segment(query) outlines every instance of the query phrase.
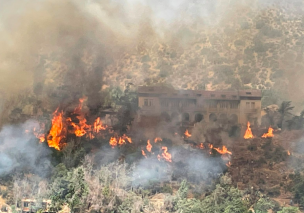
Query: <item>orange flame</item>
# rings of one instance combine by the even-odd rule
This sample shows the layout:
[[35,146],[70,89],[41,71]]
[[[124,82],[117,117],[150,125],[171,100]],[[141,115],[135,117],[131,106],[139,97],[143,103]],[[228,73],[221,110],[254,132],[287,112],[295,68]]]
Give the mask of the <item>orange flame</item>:
[[[44,131],[45,127],[44,123],[40,123],[40,127],[39,130],[36,130],[36,128],[33,129],[33,133],[35,136],[35,137],[39,139],[40,143],[44,142],[45,140],[45,135],[44,133],[40,133]],[[26,132],[29,132],[27,129]]]
[[232,166],[231,165],[231,162],[230,161],[225,165],[228,167]]
[[147,158],[146,154],[145,153],[143,149],[142,151],[142,155],[146,157]]
[[172,158],[170,157],[172,157],[170,153],[167,152],[168,148],[166,147],[162,147],[163,152],[162,155],[162,156],[166,161],[171,162],[172,162]]
[[233,154],[229,151],[228,150],[226,146],[223,146],[222,149],[216,148],[214,148],[217,152],[223,155],[224,154],[228,154],[232,155]]
[[187,129],[184,134],[186,137],[191,137],[191,135],[188,130],[189,129]]
[[148,152],[151,152],[152,148],[152,144],[151,146],[150,141],[149,139],[147,142],[147,144],[146,148]]
[[113,148],[118,145],[116,144],[118,143],[116,138],[115,137],[111,137],[109,143],[112,148]]
[[214,145],[210,144],[208,146],[210,149],[209,155],[210,154],[211,156],[212,152],[213,146]]
[[290,155],[291,155],[290,151],[288,150],[287,149],[287,154]]
[[63,122],[63,112],[57,112],[57,109],[53,114],[52,125],[51,129],[48,136],[47,135],[47,140],[49,147],[52,147],[58,150],[60,150],[60,143],[62,139],[66,137],[66,128]]
[[250,126],[250,122],[248,122],[247,125],[247,129],[244,136],[244,139],[249,139],[254,138],[254,137],[251,130]]
[[200,143],[199,147],[200,149],[204,149],[204,147],[203,143]]
[[120,146],[124,144],[126,144],[126,142],[131,143],[132,143],[132,139],[124,134],[124,135],[118,138],[119,137],[111,137],[109,143],[112,148],[113,148],[118,145],[120,145]]
[[155,143],[163,141],[162,140],[162,138],[158,137],[157,136],[154,140]]
[[270,138],[274,137],[273,130],[273,128],[269,127],[268,132],[264,134],[263,134],[262,138]]
[[95,121],[94,124],[93,131],[96,133],[100,132],[102,130],[106,130],[106,126],[103,126],[102,122],[99,116]]

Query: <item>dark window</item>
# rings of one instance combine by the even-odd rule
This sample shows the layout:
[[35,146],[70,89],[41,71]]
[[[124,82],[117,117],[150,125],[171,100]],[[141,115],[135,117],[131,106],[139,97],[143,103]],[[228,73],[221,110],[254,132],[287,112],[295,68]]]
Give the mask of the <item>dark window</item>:
[[237,96],[235,95],[232,96],[233,98],[237,98]]
[[149,101],[149,106],[153,106],[153,100],[151,98]]
[[217,108],[217,103],[214,101],[213,101],[209,103],[209,107],[215,109]]
[[246,108],[249,109],[250,107],[250,102],[246,102]]
[[253,93],[250,92],[246,92],[247,95],[251,95]]
[[148,102],[149,104],[148,100],[149,99],[144,99],[144,106],[148,106]]
[[201,94],[197,94],[198,97],[201,97],[203,95]]
[[238,103],[236,102],[232,102],[231,104],[231,108],[234,109],[238,109]]
[[28,207],[29,205],[29,203],[28,202],[24,202],[24,207]]
[[255,109],[255,102],[251,102],[251,109]]
[[220,108],[228,108],[228,102],[221,102],[220,104]]

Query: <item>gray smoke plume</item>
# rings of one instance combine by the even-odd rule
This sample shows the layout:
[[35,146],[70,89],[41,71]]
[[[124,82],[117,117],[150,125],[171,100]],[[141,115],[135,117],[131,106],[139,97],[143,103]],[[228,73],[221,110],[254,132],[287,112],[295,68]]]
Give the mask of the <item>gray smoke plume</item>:
[[[0,176],[8,173],[14,170],[23,171],[28,171],[32,172],[45,176],[51,167],[49,157],[51,151],[45,147],[44,144],[39,144],[38,140],[31,133],[32,128],[40,126],[37,122],[31,120],[22,124],[14,126],[4,126],[0,133]],[[27,129],[29,132],[27,133]]]

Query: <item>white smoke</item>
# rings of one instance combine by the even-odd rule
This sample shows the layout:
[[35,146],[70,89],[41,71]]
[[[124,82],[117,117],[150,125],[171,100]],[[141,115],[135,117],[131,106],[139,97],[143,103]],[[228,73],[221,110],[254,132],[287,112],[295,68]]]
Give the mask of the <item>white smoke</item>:
[[33,136],[30,132],[26,133],[27,130],[31,131],[30,127],[31,128],[39,126],[37,122],[30,120],[22,124],[13,126],[4,126],[0,133],[0,176],[8,173],[16,169],[27,171],[36,172],[44,176],[50,167],[50,159],[49,161],[50,150],[46,148],[45,144],[39,144],[38,139]]

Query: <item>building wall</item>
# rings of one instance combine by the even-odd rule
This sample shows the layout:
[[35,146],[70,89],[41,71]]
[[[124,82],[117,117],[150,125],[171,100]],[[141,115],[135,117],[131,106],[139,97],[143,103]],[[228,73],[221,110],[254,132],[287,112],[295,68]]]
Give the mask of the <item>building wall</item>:
[[[207,100],[201,101],[200,98],[196,98],[196,104],[190,104],[186,106],[182,106],[181,102],[178,106],[172,106],[169,99],[168,106],[161,105],[161,99],[158,97],[152,97],[146,96],[141,96],[138,98],[140,110],[139,113],[139,120],[142,115],[147,116],[147,115],[154,116],[162,116],[165,114],[171,118],[173,113],[178,113],[178,121],[182,121],[183,114],[188,112],[189,116],[189,122],[195,122],[195,117],[197,113],[203,115],[203,120],[210,123],[210,115],[212,119],[214,115],[218,120],[222,118],[226,118],[231,119],[237,117],[237,123],[246,124],[248,120],[254,124],[253,119],[260,125],[261,119],[261,100]],[[182,102],[189,100],[194,100],[192,96],[192,98],[177,99]],[[211,107],[210,103],[217,103]],[[150,105],[150,101],[152,101],[151,107]]]
[[260,125],[261,121],[261,100],[241,100],[240,103],[240,122],[241,124],[245,124],[249,121],[253,124],[255,124]]

